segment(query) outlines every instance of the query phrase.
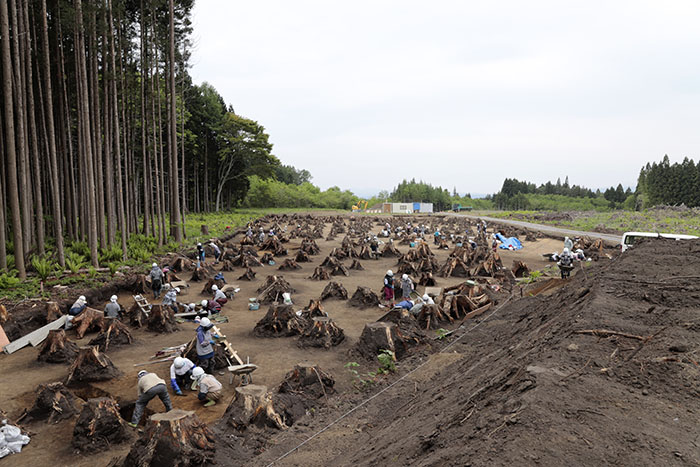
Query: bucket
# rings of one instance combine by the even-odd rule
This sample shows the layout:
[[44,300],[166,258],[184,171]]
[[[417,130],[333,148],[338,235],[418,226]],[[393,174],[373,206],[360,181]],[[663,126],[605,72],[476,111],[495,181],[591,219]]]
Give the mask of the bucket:
[[412,248],[416,246],[415,242],[410,242],[410,247]]
[[457,244],[456,242],[456,247],[461,247],[464,245],[460,242],[458,242]]
[[260,306],[260,304],[256,302],[257,303],[249,303],[248,308],[249,310],[254,311],[259,310]]
[[275,265],[275,261],[271,260],[267,263],[271,266]]

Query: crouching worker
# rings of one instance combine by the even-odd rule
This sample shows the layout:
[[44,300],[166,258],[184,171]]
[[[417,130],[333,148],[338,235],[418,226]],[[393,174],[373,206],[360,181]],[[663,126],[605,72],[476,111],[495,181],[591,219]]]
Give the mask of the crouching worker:
[[212,290],[214,293],[213,301],[217,302],[218,304],[222,306],[227,303],[228,300],[224,292],[221,290],[219,288],[215,283],[213,286],[212,284]]
[[110,297],[110,302],[105,306],[104,313],[105,317],[121,319],[122,317],[122,309],[118,302],[118,296],[114,295]]
[[72,323],[73,318],[79,314],[87,308],[86,296],[81,295],[71,307],[68,312],[68,315],[65,324],[65,330],[71,329]]
[[201,304],[202,308],[208,312],[208,314],[216,314],[221,312],[221,304],[218,302],[214,300],[202,300]]
[[167,413],[173,409],[164,379],[159,378],[155,373],[150,373],[145,370],[141,370],[138,374],[138,398],[136,402],[130,426],[137,427],[145,408],[150,400],[158,396],[164,405]]
[[195,364],[189,359],[182,357],[176,357],[173,362],[170,368],[170,378],[171,386],[175,394],[179,395],[183,395],[181,388],[185,388],[189,384],[189,380],[194,368],[196,368]]
[[205,407],[214,406],[221,396],[222,385],[212,374],[206,374],[202,368],[196,367],[192,372],[191,378],[196,381],[199,387],[198,399],[203,402]]

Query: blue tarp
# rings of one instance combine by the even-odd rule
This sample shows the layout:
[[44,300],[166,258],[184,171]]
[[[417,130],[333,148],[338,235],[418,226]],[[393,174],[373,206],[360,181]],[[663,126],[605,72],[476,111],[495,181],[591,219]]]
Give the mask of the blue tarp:
[[507,238],[503,237],[500,233],[496,233],[496,238],[502,243],[499,246],[500,249],[510,249],[511,245],[513,249],[517,250],[522,249],[522,245],[520,241],[515,237],[511,237]]

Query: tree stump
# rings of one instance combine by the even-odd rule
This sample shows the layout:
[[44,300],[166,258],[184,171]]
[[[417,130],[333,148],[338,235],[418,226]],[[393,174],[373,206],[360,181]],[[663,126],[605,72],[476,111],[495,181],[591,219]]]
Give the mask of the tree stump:
[[345,338],[344,331],[335,324],[330,317],[314,317],[312,320],[312,325],[307,327],[301,335],[297,344],[302,348],[307,347],[321,347],[327,349],[333,346],[339,345]]
[[205,423],[201,421],[193,411],[186,411],[179,409],[174,409],[169,412],[155,414],[150,417],[143,432],[120,466],[125,467],[139,466],[178,467],[191,467],[208,465],[213,461],[216,447],[214,434]]
[[268,393],[266,386],[254,385],[249,385],[243,386],[235,388],[235,394],[224,415],[227,424],[238,431],[244,431],[251,425],[261,428],[267,427],[281,429],[287,428],[279,414],[274,409],[271,397]]
[[126,314],[130,325],[136,328],[141,328],[148,319],[147,315],[145,313],[137,303],[134,303],[129,309]]
[[283,271],[288,270],[295,270],[302,269],[302,267],[294,260],[290,258],[288,258],[280,265],[278,269]]
[[347,268],[342,264],[337,264],[333,269],[330,274],[334,276],[342,275],[347,276],[349,276],[349,272]]
[[65,384],[100,381],[110,380],[123,374],[117,369],[109,358],[104,354],[99,352],[97,346],[79,347],[78,356],[69,369],[69,373],[66,379]]
[[245,273],[239,277],[238,276],[238,280],[244,280],[251,281],[255,280],[255,277],[256,273],[249,267],[248,266]]
[[204,224],[202,224],[200,230],[201,228],[201,233],[203,236],[207,236],[211,235],[209,233],[208,226]]
[[295,260],[297,263],[302,262],[310,262],[310,260],[309,256],[305,251],[301,250],[300,249],[295,257]]
[[422,329],[437,329],[439,324],[454,321],[452,317],[444,312],[439,306],[434,304],[435,305],[424,305],[416,318],[417,321]]
[[291,293],[295,291],[288,282],[281,276],[271,275],[273,276],[268,276],[264,284],[257,290],[259,294],[258,301],[262,304],[274,303],[280,301],[283,293]]
[[223,280],[210,278],[207,281],[201,292],[203,294],[209,294],[213,293],[212,285],[217,285],[218,289],[222,289],[224,287],[225,283]]
[[317,280],[321,281],[328,280],[330,279],[330,275],[328,273],[323,267],[319,266],[317,266],[314,270],[313,274],[309,278],[313,280]]
[[514,260],[513,265],[511,269],[512,272],[515,277],[520,278],[528,276],[530,273],[529,267],[523,262]]
[[268,264],[272,261],[274,261],[274,256],[270,253],[266,253],[261,257],[260,262],[263,264]]
[[408,262],[403,262],[397,270],[396,273],[400,275],[405,274],[409,274],[407,275],[412,276],[417,275],[418,271],[417,267],[412,263]]
[[107,351],[110,347],[129,345],[133,343],[133,338],[130,331],[128,329],[121,321],[115,318],[105,318],[108,323],[107,328],[90,341],[88,345],[94,345],[98,346],[99,350],[103,352]]
[[305,238],[302,242],[300,250],[304,252],[309,255],[315,255],[320,253],[320,249],[314,240],[310,238]]
[[353,259],[352,263],[349,267],[349,269],[354,270],[364,270],[364,268],[361,264],[359,260],[355,259]]
[[175,332],[178,328],[177,321],[176,323],[173,311],[167,306],[157,305],[153,305],[149,313],[147,321],[147,330],[159,333],[170,333]]
[[191,278],[190,281],[197,282],[208,280],[210,278],[210,274],[208,270],[204,267],[195,267]]
[[105,329],[104,313],[100,311],[88,307],[75,317],[72,321],[72,325],[76,330],[77,338],[82,339],[87,331],[101,331]]
[[322,301],[330,298],[334,298],[342,300],[348,300],[348,295],[347,290],[338,282],[333,281],[329,282],[322,292],[320,299]]
[[[47,303],[47,315],[46,320],[48,324],[60,318],[63,314],[59,308],[58,303],[52,301]],[[0,317],[0,323],[4,322]]]
[[376,307],[380,304],[380,298],[377,294],[367,287],[359,286],[358,287],[348,303],[353,306],[361,308]]
[[150,282],[144,274],[139,274],[135,276],[133,284],[131,288],[132,292],[138,294],[142,294],[147,292],[150,288]]
[[109,449],[111,445],[121,443],[129,439],[129,431],[125,420],[121,417],[118,404],[110,397],[99,397],[101,398],[90,399],[83,408],[74,429],[71,445],[81,451],[97,452]]
[[320,265],[321,266],[330,268],[334,268],[340,264],[340,262],[336,257],[328,255]]
[[37,360],[49,363],[67,363],[72,361],[78,353],[78,345],[68,339],[63,329],[51,330],[39,349]]
[[79,412],[79,408],[82,402],[73,392],[68,389],[60,382],[39,385],[36,391],[37,395],[34,404],[27,413],[31,420],[44,420],[48,423],[53,424],[71,418]]
[[366,358],[373,360],[377,357],[381,350],[392,350],[398,360],[406,354],[408,349],[413,343],[407,341],[401,333],[397,324],[386,322],[367,323],[356,346],[356,350]]
[[419,285],[427,287],[432,287],[436,286],[436,282],[433,276],[432,272],[423,272],[419,280]]
[[229,272],[233,272],[234,270],[234,266],[232,261],[230,260],[224,260],[221,269],[221,271]]
[[323,308],[321,301],[317,300],[311,299],[309,303],[306,308],[302,310],[302,316],[305,318],[310,320],[311,318],[319,316],[328,316],[328,315]]
[[318,366],[306,364],[298,364],[289,372],[285,376],[283,381],[279,387],[278,392],[283,393],[292,393],[300,395],[310,399],[317,399],[333,393],[335,381],[331,375],[325,372]]
[[185,271],[189,271],[193,269],[193,265],[190,259],[180,255],[178,255],[169,263],[169,269],[172,271],[181,272]]
[[372,252],[371,248],[366,245],[362,246],[359,254],[358,257],[365,260],[378,259],[376,255]]
[[384,246],[384,247],[381,252],[382,257],[397,257],[401,256],[401,254],[397,248],[392,244],[394,243],[389,243]]
[[294,310],[292,305],[272,305],[266,314],[255,326],[253,330],[254,335],[258,337],[287,337],[301,334],[308,324],[308,322],[305,318],[298,316]]

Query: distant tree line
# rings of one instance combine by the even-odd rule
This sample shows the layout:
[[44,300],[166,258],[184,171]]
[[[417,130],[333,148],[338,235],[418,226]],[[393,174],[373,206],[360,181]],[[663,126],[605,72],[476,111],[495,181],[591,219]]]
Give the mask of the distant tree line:
[[418,182],[413,179],[410,181],[403,180],[389,195],[389,201],[396,202],[419,202],[432,203],[435,211],[447,210],[451,208],[453,198],[448,190],[439,186],[435,187],[422,181]]
[[684,204],[689,207],[695,207],[700,206],[700,160],[697,164],[691,159],[686,158],[680,163],[671,164],[666,154],[660,163],[655,162],[651,164],[647,163],[641,170],[638,179],[636,194],[639,199],[638,204],[645,207],[663,204],[672,205]]

